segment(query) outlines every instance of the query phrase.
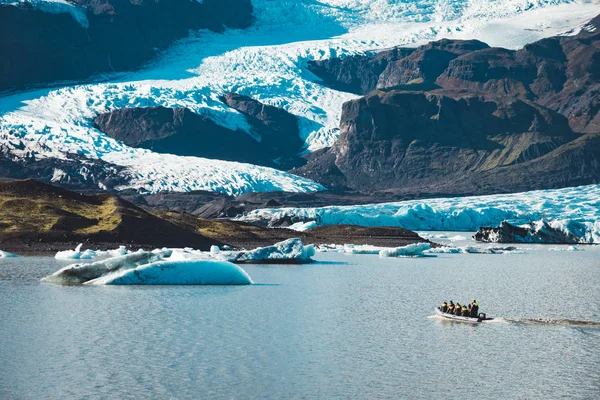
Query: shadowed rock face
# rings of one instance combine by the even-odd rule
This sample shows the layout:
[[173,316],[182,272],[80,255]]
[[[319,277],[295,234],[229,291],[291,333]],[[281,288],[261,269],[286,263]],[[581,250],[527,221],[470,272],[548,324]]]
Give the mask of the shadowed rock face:
[[222,97],[222,101],[244,115],[250,124],[261,137],[261,144],[277,157],[285,159],[281,163],[290,167],[297,165],[296,155],[300,152],[305,143],[301,140],[297,118],[283,109],[261,103],[249,97],[233,93],[227,93]]
[[304,144],[299,135],[297,118],[281,109],[263,104],[248,97],[231,93],[224,96],[224,102],[244,114],[260,138],[260,143],[245,132],[222,127],[206,117],[197,114],[185,108],[170,108],[160,107],[120,109],[98,115],[94,120],[96,127],[113,138],[133,147],[145,148],[156,152],[242,162],[281,168],[297,166],[301,160],[297,155],[301,150]]
[[27,5],[0,5],[0,59],[0,90],[17,89],[33,84],[38,84],[61,80],[80,80],[97,73],[135,69],[152,58],[156,52],[165,48],[175,40],[186,37],[191,29],[209,29],[220,33],[226,28],[247,28],[252,22],[252,6],[250,0],[206,0],[202,2],[185,0],[72,0],[85,8],[89,27],[82,26],[69,14],[53,14],[44,12]]
[[174,154],[185,156],[194,156],[233,161],[245,162],[264,165],[273,165],[272,155],[246,133],[242,131],[235,131],[222,127],[206,117],[196,114],[184,108],[149,107],[151,108],[134,108],[120,109],[107,113],[99,115],[93,120],[99,129],[113,138],[133,147],[145,148],[156,152]]
[[[489,47],[482,42],[444,40],[423,46],[396,60],[388,60],[386,68],[374,67],[370,73],[354,74],[354,87],[371,87],[377,74],[377,90],[362,98],[344,104],[340,125],[340,137],[333,147],[309,159],[306,165],[293,171],[330,187],[348,187],[358,190],[385,190],[400,194],[436,193],[451,194],[485,194],[594,183],[600,181],[600,17],[596,17],[576,36],[548,38],[531,44],[518,51]],[[355,71],[374,62],[374,56],[320,63],[322,77],[345,77],[339,66]]]
[[309,70],[322,79],[324,85],[328,86],[337,90],[358,94],[366,94],[374,90],[377,86],[380,75],[385,71],[389,64],[408,56],[415,51],[415,49],[405,48],[395,48],[391,50],[381,52],[372,57],[359,55],[342,58],[333,58],[317,61],[309,61],[307,65]]

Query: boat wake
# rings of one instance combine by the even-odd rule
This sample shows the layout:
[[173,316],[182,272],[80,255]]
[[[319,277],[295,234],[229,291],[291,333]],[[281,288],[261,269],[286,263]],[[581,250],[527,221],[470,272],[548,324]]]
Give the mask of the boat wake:
[[537,318],[497,318],[492,321],[496,322],[500,322],[524,325],[556,326],[577,327],[595,327],[600,329],[600,321],[575,320],[567,319],[559,319]]
[[[487,324],[496,323],[513,324],[533,326],[559,326],[581,328],[595,328],[600,329],[600,321],[577,320],[567,319],[532,318],[507,318],[495,317],[492,319],[484,321]],[[434,318],[446,322],[457,322],[455,321],[449,320],[439,315],[431,315],[427,318]]]

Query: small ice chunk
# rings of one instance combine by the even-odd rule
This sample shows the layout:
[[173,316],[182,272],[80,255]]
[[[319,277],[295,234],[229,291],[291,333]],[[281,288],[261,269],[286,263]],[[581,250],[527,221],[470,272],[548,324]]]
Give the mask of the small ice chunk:
[[217,254],[221,252],[220,248],[218,247],[220,246],[212,245],[210,248],[210,253],[213,254]]
[[19,257],[18,255],[4,251],[0,250],[0,258],[10,258]]
[[430,249],[430,243],[416,243],[405,246],[388,249],[384,249],[379,252],[379,257],[423,257],[425,256],[424,252]]

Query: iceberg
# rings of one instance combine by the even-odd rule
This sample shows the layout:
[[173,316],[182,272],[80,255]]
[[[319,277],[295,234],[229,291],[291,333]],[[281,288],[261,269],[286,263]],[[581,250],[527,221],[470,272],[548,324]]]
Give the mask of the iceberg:
[[19,257],[18,255],[4,251],[0,250],[0,258],[12,258]]
[[71,264],[63,268],[49,276],[42,278],[42,281],[52,283],[67,285],[83,284],[94,279],[111,274],[117,273],[121,271],[136,268],[141,265],[149,264],[155,262],[161,261],[166,257],[170,256],[171,251],[157,251],[153,252],[140,251],[130,254],[110,258],[105,260],[88,263]]
[[82,263],[69,265],[42,279],[43,282],[70,285],[82,284],[91,285],[231,285],[244,285],[253,283],[248,274],[240,267],[226,261],[181,259],[177,257],[170,258],[175,253],[171,250],[155,250],[151,251],[140,251],[90,263]]
[[79,244],[74,250],[70,250],[60,251],[55,254],[55,259],[60,260],[95,260],[103,258],[114,257],[127,254],[130,252],[124,247],[126,246],[121,246],[117,249],[105,251],[95,251],[91,249],[86,249],[85,251],[81,251],[83,244]]
[[388,249],[384,249],[379,252],[379,257],[422,257],[426,256],[425,252],[430,249],[430,243],[416,243],[410,245]]
[[162,261],[141,265],[133,269],[129,269],[107,275],[84,283],[88,285],[248,285],[254,283],[246,271],[234,264],[226,261],[206,260],[186,260],[182,261]]
[[302,240],[298,238],[293,238],[277,243],[273,246],[261,247],[253,250],[245,251],[222,251],[212,255],[217,259],[224,260],[235,263],[294,263],[299,264],[312,262],[312,258],[315,254],[315,250],[313,245],[303,245]]

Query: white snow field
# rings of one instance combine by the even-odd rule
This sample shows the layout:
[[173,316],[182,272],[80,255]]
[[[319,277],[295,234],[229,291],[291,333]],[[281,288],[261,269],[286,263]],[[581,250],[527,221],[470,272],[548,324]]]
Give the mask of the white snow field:
[[177,257],[171,260],[172,250],[156,250],[151,252],[143,251],[118,256],[95,262],[69,265],[41,280],[45,282],[67,285],[81,284],[98,285],[185,285],[244,285],[253,283],[248,274],[240,267],[230,262],[205,259],[181,259]]
[[[337,136],[342,103],[357,96],[322,87],[306,68],[306,61],[379,50],[398,45],[414,46],[444,37],[481,39],[492,45],[516,48],[541,38],[564,32],[575,32],[588,20],[600,12],[600,0],[579,1],[567,0],[415,0],[253,0],[257,25],[247,30],[230,30],[223,34],[200,31],[174,46],[157,61],[143,70],[135,73],[99,77],[97,82],[0,95],[0,143],[16,157],[25,157],[35,151],[37,157],[68,158],[69,153],[106,161],[126,168],[123,172],[129,183],[116,189],[131,188],[150,192],[204,190],[235,194],[251,191],[278,191],[306,192],[324,189],[316,183],[281,171],[245,164],[160,154],[128,147],[108,137],[93,127],[92,120],[96,114],[119,108],[157,106],[184,107],[209,116],[221,125],[250,131],[249,125],[242,116],[219,101],[218,97],[225,92],[234,91],[287,110],[299,117],[302,136],[309,151],[332,145]],[[56,7],[62,1],[40,1],[37,6]]]
[[[600,243],[600,185],[590,185],[571,188],[498,195],[431,199],[353,206],[333,206],[318,208],[298,208],[262,209],[253,211],[238,219],[247,222],[259,222],[277,226],[276,222],[287,216],[300,218],[309,226],[348,224],[367,226],[392,226],[415,230],[438,231],[475,231],[483,226],[497,226],[506,219],[519,225],[541,220],[548,221],[552,227],[580,237],[584,243]],[[298,223],[292,226],[300,230],[304,228]]]

